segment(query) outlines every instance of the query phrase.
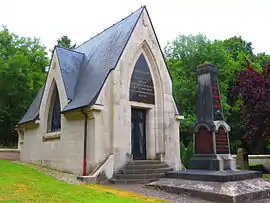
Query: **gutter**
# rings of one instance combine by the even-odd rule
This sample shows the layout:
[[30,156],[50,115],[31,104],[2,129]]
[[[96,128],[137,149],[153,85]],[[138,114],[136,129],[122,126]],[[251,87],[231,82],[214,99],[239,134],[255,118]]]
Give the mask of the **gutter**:
[[84,116],[84,140],[83,155],[83,176],[86,176],[87,172],[87,134],[88,118],[88,114],[83,111],[83,109],[81,109],[81,112]]

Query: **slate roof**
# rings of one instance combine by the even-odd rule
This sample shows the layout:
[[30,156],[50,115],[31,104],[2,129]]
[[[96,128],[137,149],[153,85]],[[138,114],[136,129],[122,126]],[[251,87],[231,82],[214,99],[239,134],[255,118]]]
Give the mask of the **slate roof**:
[[79,78],[79,74],[83,64],[83,62],[85,55],[81,53],[74,51],[69,50],[61,47],[56,46],[56,51],[59,63],[59,65],[65,88],[67,96],[69,100],[73,100],[75,95],[75,90],[76,84]]
[[144,8],[142,7],[118,23],[112,26],[81,45],[75,50],[85,54],[86,58],[85,64],[80,73],[80,78],[77,83],[75,96],[74,100],[65,107],[62,111],[67,111],[79,108],[85,106],[94,104],[101,89],[105,81],[111,70],[115,68],[117,64],[137,22]]
[[43,85],[43,86],[34,100],[27,111],[23,117],[19,122],[18,124],[21,124],[26,123],[32,121],[33,121],[38,118],[39,114],[40,105],[42,98],[43,93],[45,85]]
[[[71,101],[68,105],[64,107],[63,112],[76,109],[94,104],[103,85],[111,70],[115,68],[135,27],[140,16],[145,7],[142,7],[128,16],[87,41],[75,49],[75,51],[56,46],[54,51],[56,51],[67,96]],[[40,105],[42,99],[44,88],[43,87],[23,117],[18,124],[21,124],[33,121],[38,118]]]

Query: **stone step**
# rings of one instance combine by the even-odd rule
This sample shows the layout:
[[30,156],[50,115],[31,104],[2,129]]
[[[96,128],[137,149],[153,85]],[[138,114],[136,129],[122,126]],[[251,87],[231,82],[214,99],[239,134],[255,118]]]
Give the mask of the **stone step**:
[[120,170],[120,173],[125,174],[142,174],[157,173],[163,173],[174,170],[170,167],[165,167],[163,168],[158,168],[142,169],[124,169]]
[[110,179],[109,182],[113,184],[143,184],[150,183],[154,181],[156,181],[156,179],[118,179],[112,178],[114,179]]
[[155,164],[159,164],[162,162],[159,160],[135,160],[131,161],[127,164],[132,165],[136,164],[134,165],[140,165]]
[[135,164],[128,164],[123,168],[125,169],[129,169],[127,170],[132,169],[148,169],[163,168],[167,167],[169,166],[163,163],[158,163],[156,164],[137,164],[139,165]]
[[169,171],[170,171],[174,170],[166,164],[162,162],[159,160],[134,160],[129,162],[119,171],[120,172],[115,173],[113,177],[110,181],[111,183],[122,184],[126,184],[130,183],[137,184],[143,184],[152,182],[158,180],[163,177],[164,177],[165,173]]
[[115,174],[115,178],[118,179],[158,179],[164,176],[164,173],[157,173],[141,174],[123,174],[117,173],[119,174]]

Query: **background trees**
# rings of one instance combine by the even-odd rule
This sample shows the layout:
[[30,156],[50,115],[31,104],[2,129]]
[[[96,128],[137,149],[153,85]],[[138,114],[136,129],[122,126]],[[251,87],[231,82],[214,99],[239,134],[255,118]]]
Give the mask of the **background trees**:
[[244,121],[245,125],[245,134],[242,136],[249,150],[253,153],[258,153],[256,154],[265,153],[265,151],[269,142],[270,136],[270,62],[266,62],[262,67],[262,71],[258,71],[254,69],[248,60],[247,61],[246,69],[240,71],[237,78],[237,84],[234,90],[236,94],[243,100],[243,105],[241,108],[241,117]]
[[61,37],[57,39],[57,45],[58,45],[65,48],[70,49],[74,49],[76,48],[76,44],[71,44],[71,40],[68,36],[64,35],[62,36]]
[[12,145],[16,143],[17,139],[15,130],[15,126],[22,117],[43,84],[45,77],[44,69],[49,63],[48,59],[46,56],[45,47],[41,45],[38,39],[34,38],[35,39],[20,37],[11,32],[5,27],[0,28],[0,145]]

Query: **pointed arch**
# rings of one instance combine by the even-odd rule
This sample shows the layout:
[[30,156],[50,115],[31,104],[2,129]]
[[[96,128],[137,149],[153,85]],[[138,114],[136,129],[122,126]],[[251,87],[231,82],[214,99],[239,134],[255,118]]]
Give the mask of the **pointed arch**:
[[142,54],[147,64],[148,68],[148,69],[151,75],[151,79],[153,84],[154,98],[154,105],[161,105],[160,107],[164,105],[162,104],[158,104],[159,102],[163,102],[162,98],[161,98],[164,92],[164,85],[162,80],[160,71],[156,62],[156,60],[147,41],[145,39],[140,45],[135,52],[136,53],[133,57],[133,62],[131,71],[128,73],[130,80],[127,80],[126,87],[129,89],[125,90],[129,92],[129,99],[131,102],[130,97],[130,92],[131,82],[135,67],[141,56]]
[[163,95],[164,91],[164,86],[162,79],[160,71],[156,62],[156,59],[147,41],[145,39],[142,44],[142,49],[145,55],[146,59],[148,59],[149,62],[151,67],[153,67],[150,69],[152,76],[153,74],[153,80],[156,91],[157,91],[157,87],[159,89],[159,93],[157,94]]
[[61,108],[59,95],[57,86],[55,81],[53,79],[52,83],[53,89],[50,100],[49,101],[50,106],[49,107],[47,123],[47,132],[51,132],[60,131],[61,129]]

